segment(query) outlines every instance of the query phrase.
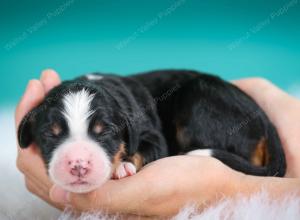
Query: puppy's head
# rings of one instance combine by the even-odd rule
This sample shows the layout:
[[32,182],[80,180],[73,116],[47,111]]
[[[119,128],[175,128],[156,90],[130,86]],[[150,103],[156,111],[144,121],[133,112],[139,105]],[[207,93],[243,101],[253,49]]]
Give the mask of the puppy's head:
[[98,187],[111,177],[114,163],[124,155],[124,143],[129,144],[131,132],[130,124],[127,117],[119,105],[118,100],[106,91],[88,84],[88,82],[74,82],[70,81],[62,84],[52,90],[41,104],[26,115],[19,126],[18,135],[19,144],[23,148],[29,147],[30,143],[35,142],[39,147],[50,177],[57,184],[68,191],[75,192],[88,192]]

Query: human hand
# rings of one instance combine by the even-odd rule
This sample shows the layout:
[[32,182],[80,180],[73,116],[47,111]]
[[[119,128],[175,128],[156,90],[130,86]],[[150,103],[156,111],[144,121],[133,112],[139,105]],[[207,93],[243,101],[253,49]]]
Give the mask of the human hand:
[[[26,185],[29,191],[51,204],[61,209],[67,204],[62,202],[70,198],[69,203],[76,209],[81,211],[105,209],[110,213],[119,213],[149,215],[163,215],[174,214],[189,201],[200,203],[206,203],[213,202],[217,197],[216,192],[222,191],[223,194],[228,194],[232,191],[229,183],[233,176],[238,175],[234,171],[224,165],[215,159],[211,158],[201,158],[190,156],[182,156],[167,158],[151,163],[135,176],[115,181],[111,179],[99,189],[93,192],[86,194],[69,194],[56,186],[52,187],[53,184],[48,177],[44,164],[39,153],[38,148],[35,144],[31,144],[28,148],[22,149],[18,147],[17,165],[20,171],[24,174]],[[49,70],[43,72],[40,80],[34,80],[30,81],[25,93],[16,110],[15,118],[17,127],[22,119],[28,112],[42,101],[49,90],[60,83],[60,79],[54,71]],[[49,191],[52,186],[51,199],[49,196]]]
[[54,186],[51,190],[50,195],[53,200],[62,203],[71,205],[75,209],[79,211],[103,210],[108,213],[134,214],[144,216],[170,216],[175,214],[188,203],[195,203],[200,209],[207,205],[216,201],[224,196],[231,196],[236,190],[237,184],[243,174],[237,172],[231,169],[216,159],[208,157],[194,156],[175,156],[158,160],[151,163],[146,166],[139,172],[135,175],[118,180],[110,180],[93,192],[82,194],[67,193],[57,186]]
[[286,177],[300,177],[300,100],[293,97],[284,92],[267,80],[259,78],[252,78],[248,79],[243,79],[232,82],[253,98],[260,106],[266,113],[275,126],[278,132],[285,152],[287,164],[287,168]]
[[[58,208],[63,208],[63,206],[50,200],[49,195],[49,190],[53,183],[49,180],[44,163],[39,153],[38,147],[34,144],[32,144],[27,148],[23,148],[23,149],[18,146],[18,152],[17,159],[16,163],[18,168],[24,175],[26,186],[31,193],[35,194],[47,202]],[[25,92],[21,100],[16,109],[15,116],[15,125],[17,130],[22,119],[26,114],[40,103],[44,98],[47,92],[55,86],[59,84],[60,82],[59,76],[52,70],[47,70],[42,73],[40,80],[32,80],[29,82]]]
[[[105,210],[111,213],[131,213],[142,215],[169,215],[174,214],[189,201],[199,204],[208,204],[214,202],[223,195],[228,196],[237,192],[240,185],[240,177],[244,175],[232,170],[214,158],[210,158],[186,156],[180,156],[167,158],[153,162],[134,176],[119,180],[110,180],[99,189],[93,192],[85,194],[71,194],[64,191],[57,186],[52,187],[50,193],[50,197],[48,196],[49,190],[52,184],[48,178],[42,161],[36,147],[33,144],[31,148],[25,149],[19,149],[19,154],[17,162],[19,169],[24,173],[27,187],[30,191],[36,194],[56,207],[63,208],[65,204],[70,204],[76,209],[81,211],[94,210]],[[43,80],[42,76],[41,82],[35,81],[31,82],[28,89],[31,87],[35,87],[37,96],[30,95],[24,96],[16,112],[16,124],[18,125],[23,116],[41,101],[51,86],[45,86],[44,91],[41,88],[46,84],[47,80]],[[236,83],[247,92],[247,88],[242,81]],[[53,86],[59,84],[59,77],[56,83],[52,84]],[[217,193],[222,191],[222,195]]]
[[[174,213],[188,201],[194,201],[199,204],[212,202],[219,197],[210,192],[204,190],[211,189],[216,192],[222,192],[226,196],[237,193],[241,191],[243,194],[257,190],[263,185],[267,185],[270,190],[274,190],[276,193],[281,192],[298,187],[299,183],[289,179],[285,180],[281,180],[269,178],[244,176],[243,181],[238,180],[241,175],[234,171],[228,168],[225,172],[218,172],[224,168],[216,164],[216,160],[212,158],[192,158],[202,165],[199,168],[191,170],[191,160],[184,156],[168,158],[154,162],[155,166],[151,164],[135,176],[114,182],[110,182],[100,189],[92,193],[80,195],[67,194],[54,187],[52,190],[53,200],[63,195],[69,198],[69,203],[73,205],[76,209],[82,210],[99,209],[103,208],[113,212],[122,212],[137,213],[151,215],[162,215]],[[292,177],[299,177],[300,163],[296,158],[300,158],[298,133],[299,135],[300,125],[297,120],[300,119],[300,101],[288,95],[267,81],[262,79],[247,79],[233,82],[247,93],[254,98],[257,102],[265,111],[277,128],[286,153],[288,166],[287,176]],[[210,173],[197,172],[199,170],[209,170]],[[196,181],[200,177],[202,178],[200,183]],[[174,176],[167,175],[171,172]],[[190,180],[195,177],[195,181]],[[185,165],[189,166],[184,169]],[[211,179],[214,174],[215,178]],[[227,178],[231,178],[229,182]]]

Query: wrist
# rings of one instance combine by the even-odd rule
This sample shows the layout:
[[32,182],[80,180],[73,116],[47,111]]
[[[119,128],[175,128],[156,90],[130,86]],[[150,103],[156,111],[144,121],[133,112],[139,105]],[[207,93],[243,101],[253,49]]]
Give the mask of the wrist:
[[275,199],[278,198],[282,197],[287,194],[290,193],[296,193],[300,195],[299,186],[300,188],[300,179],[296,178],[289,178],[267,177],[261,177],[242,174],[241,174],[237,183],[234,187],[233,194],[234,195],[242,195],[247,197],[259,192],[264,191],[268,193],[270,197]]

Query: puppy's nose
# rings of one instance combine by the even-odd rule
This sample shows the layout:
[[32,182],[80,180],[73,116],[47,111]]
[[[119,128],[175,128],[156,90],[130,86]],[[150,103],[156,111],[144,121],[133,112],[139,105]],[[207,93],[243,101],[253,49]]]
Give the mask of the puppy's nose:
[[84,177],[89,173],[90,169],[89,167],[90,161],[77,160],[75,161],[69,161],[68,163],[70,170],[70,174],[77,177],[82,178]]

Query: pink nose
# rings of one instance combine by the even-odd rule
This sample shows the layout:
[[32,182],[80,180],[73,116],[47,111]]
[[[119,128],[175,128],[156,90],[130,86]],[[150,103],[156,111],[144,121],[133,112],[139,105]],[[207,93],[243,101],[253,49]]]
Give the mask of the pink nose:
[[70,174],[77,177],[82,178],[86,176],[89,172],[90,171],[89,164],[90,166],[90,161],[78,160],[74,161],[69,161],[68,163],[70,170]]

